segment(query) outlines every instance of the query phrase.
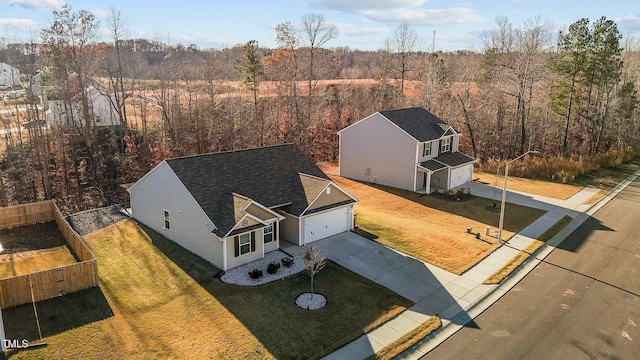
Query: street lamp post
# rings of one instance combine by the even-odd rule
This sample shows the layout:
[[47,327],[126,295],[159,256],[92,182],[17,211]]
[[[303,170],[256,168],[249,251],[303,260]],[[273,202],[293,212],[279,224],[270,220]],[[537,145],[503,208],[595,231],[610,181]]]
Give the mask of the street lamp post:
[[539,152],[534,150],[529,150],[521,155],[507,162],[505,168],[504,185],[502,194],[502,198],[500,212],[498,236],[499,243],[502,243],[502,234],[504,222],[504,215],[506,199],[507,180],[508,174],[509,165],[519,159],[529,154],[539,154]]

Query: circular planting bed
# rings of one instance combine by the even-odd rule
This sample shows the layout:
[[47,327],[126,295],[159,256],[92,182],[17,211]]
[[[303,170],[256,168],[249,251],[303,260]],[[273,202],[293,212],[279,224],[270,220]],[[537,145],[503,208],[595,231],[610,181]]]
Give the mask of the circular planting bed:
[[306,292],[308,293],[303,293],[298,296],[295,301],[297,306],[303,309],[308,310],[318,310],[323,308],[327,305],[327,300],[325,296],[321,294]]

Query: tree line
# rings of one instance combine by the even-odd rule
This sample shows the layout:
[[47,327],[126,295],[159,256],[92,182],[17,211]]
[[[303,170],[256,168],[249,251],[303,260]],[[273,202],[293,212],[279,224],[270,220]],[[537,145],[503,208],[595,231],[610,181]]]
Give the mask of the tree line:
[[[337,131],[375,112],[405,107],[422,106],[464,133],[461,150],[480,159],[481,164],[496,164],[530,149],[541,151],[546,158],[578,159],[614,151],[635,154],[640,129],[637,90],[639,70],[638,43],[621,36],[614,21],[580,19],[555,36],[550,25],[537,17],[517,26],[504,17],[497,18],[495,28],[483,34],[484,51],[429,52],[409,22],[400,23],[378,52],[329,47],[339,33],[321,14],[307,14],[296,24],[286,22],[275,26],[276,49],[265,49],[254,40],[229,49],[203,50],[194,45],[167,45],[158,41],[130,39],[126,17],[115,9],[107,20],[111,39],[98,38],[99,22],[90,12],[66,6],[53,12],[50,27],[41,30],[40,37],[27,43],[1,44],[0,60],[22,69],[29,91],[39,75],[45,77],[43,91],[20,101],[5,101],[4,105],[13,115],[5,123],[6,128],[45,116],[47,103],[38,104],[42,96],[60,101],[69,119],[64,126],[31,127],[20,136],[5,134],[1,165],[0,206],[55,197],[68,212],[122,202],[124,191],[120,185],[135,181],[164,158],[293,142],[317,161],[335,160],[338,156]],[[101,126],[96,122],[93,100],[87,89],[94,86],[107,96],[122,126]]]

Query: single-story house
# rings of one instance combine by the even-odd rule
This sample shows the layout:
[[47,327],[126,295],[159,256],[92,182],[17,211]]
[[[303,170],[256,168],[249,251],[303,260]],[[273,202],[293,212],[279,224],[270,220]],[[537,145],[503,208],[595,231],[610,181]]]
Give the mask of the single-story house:
[[128,189],[133,218],[223,270],[229,269],[264,257],[265,253],[278,249],[282,240],[301,246],[353,228],[353,205],[357,200],[337,185],[293,144],[259,148],[167,159],[156,166]]
[[448,190],[472,181],[475,159],[458,151],[460,133],[443,121],[423,108],[415,107],[403,109],[377,112],[339,131],[339,172],[341,176],[358,180],[385,185],[422,193]]

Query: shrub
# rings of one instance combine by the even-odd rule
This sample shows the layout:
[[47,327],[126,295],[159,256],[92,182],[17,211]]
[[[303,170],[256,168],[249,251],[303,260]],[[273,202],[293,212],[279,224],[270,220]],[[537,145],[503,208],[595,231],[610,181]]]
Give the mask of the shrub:
[[459,200],[462,199],[466,198],[466,195],[465,188],[459,188],[456,192],[456,196]]
[[267,273],[269,274],[273,274],[277,273],[280,267],[280,263],[278,262],[271,262],[273,263],[269,263],[267,267]]
[[450,197],[454,195],[453,191],[449,189],[449,190],[446,191],[442,194],[446,197]]
[[263,271],[258,269],[254,269],[248,273],[251,279],[257,280],[258,279],[263,276]]
[[294,263],[294,259],[290,257],[286,257],[281,260],[283,266],[284,265],[286,267],[291,267]]

